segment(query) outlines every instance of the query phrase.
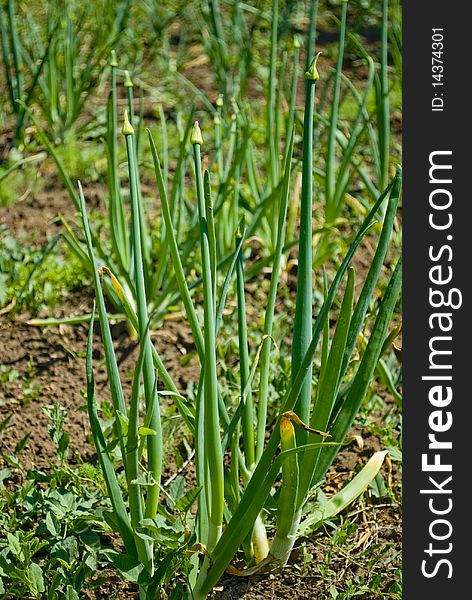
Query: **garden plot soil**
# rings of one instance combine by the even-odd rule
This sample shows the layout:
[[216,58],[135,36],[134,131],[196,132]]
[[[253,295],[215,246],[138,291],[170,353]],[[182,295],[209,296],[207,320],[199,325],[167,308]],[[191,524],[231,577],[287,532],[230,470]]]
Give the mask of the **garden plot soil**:
[[[30,468],[47,468],[50,461],[56,460],[56,450],[47,433],[47,418],[41,407],[57,401],[68,410],[67,427],[71,442],[70,462],[95,460],[94,450],[88,441],[89,430],[81,392],[85,387],[85,361],[83,357],[87,333],[84,326],[41,329],[2,317],[0,323],[1,362],[25,377],[32,374],[41,389],[38,398],[22,403],[22,387],[19,379],[3,384],[1,393],[4,403],[0,408],[0,420],[12,414],[9,428],[1,434],[0,451],[10,453],[26,433],[32,434],[21,454],[23,464]],[[328,566],[326,560],[330,537],[329,532],[321,531],[308,540],[301,540],[292,554],[291,564],[282,574],[241,578],[224,576],[212,596],[216,600],[244,599],[248,600],[280,598],[308,600],[329,598],[328,583],[341,586],[348,579],[366,576],[368,567],[360,555],[375,545],[388,547],[387,556],[393,560],[382,574],[382,588],[387,589],[394,579],[394,571],[399,565],[398,555],[401,545],[401,516],[397,505],[367,499],[366,503],[351,508],[351,513],[356,513],[351,519],[358,527],[350,536],[345,550],[343,546],[334,546]],[[181,362],[182,356],[189,350],[190,338],[186,325],[180,321],[165,321],[154,340],[178,386],[184,391],[187,382],[197,374],[197,366],[193,360],[183,368]],[[351,478],[357,465],[364,464],[379,446],[378,440],[368,432],[359,429],[354,432],[365,436],[364,450],[351,447],[343,450],[329,472],[324,490],[329,495],[337,491],[347,479]],[[136,346],[116,326],[115,331],[120,368],[125,373],[130,371],[136,359]],[[121,599],[136,597],[135,592],[110,573],[109,582],[89,598],[99,600],[120,589],[117,597]],[[72,296],[69,306],[58,311],[58,314],[81,314],[89,309],[91,298],[80,299]],[[96,371],[97,396],[106,397],[106,378],[103,367]],[[95,358],[98,363],[102,357],[98,331],[96,331]],[[328,567],[331,571],[328,580],[321,570]],[[399,474],[395,470],[390,475],[396,480]],[[367,600],[372,597],[367,593],[363,598]]]
[[[17,443],[29,432],[30,436],[20,455],[22,464],[27,468],[47,469],[51,461],[57,460],[55,447],[47,433],[47,419],[42,407],[58,402],[68,411],[66,429],[70,437],[69,462],[95,461],[94,447],[89,443],[89,430],[84,398],[80,392],[85,389],[85,351],[87,335],[86,327],[37,328],[26,324],[29,315],[23,314],[11,320],[8,315],[0,315],[0,365],[19,374],[13,380],[0,383],[0,422],[11,415],[9,425],[0,435],[0,453],[12,453]],[[396,578],[395,571],[400,567],[401,533],[401,512],[398,504],[366,497],[362,503],[357,503],[349,509],[350,521],[357,526],[344,545],[331,545],[330,530],[321,530],[309,539],[299,541],[292,555],[289,566],[281,574],[240,578],[225,575],[211,596],[215,600],[265,600],[281,598],[288,600],[323,600],[331,597],[329,585],[343,589],[346,581],[366,577],[376,571],[381,581],[380,589],[386,591]],[[0,224],[5,224],[13,235],[28,234],[40,247],[45,243],[47,233],[58,233],[62,227],[56,217],[60,213],[70,218],[75,212],[69,196],[56,181],[52,160],[43,162],[44,177],[54,184],[37,195],[27,195],[24,200],[0,211]],[[198,368],[193,359],[183,366],[182,359],[192,350],[191,337],[187,326],[177,315],[175,320],[165,321],[154,337],[154,341],[178,387],[184,392],[189,381],[195,378]],[[357,429],[354,433],[363,435],[365,443],[364,449],[349,447],[342,450],[328,474],[324,488],[327,495],[334,493],[353,475],[357,466],[365,463],[375,450],[380,449],[379,441],[366,430]],[[130,341],[118,323],[114,328],[114,336],[122,373],[126,374],[133,369],[137,354],[136,345]],[[109,579],[90,599],[99,600],[116,597],[122,600],[137,597],[136,591],[122,582],[111,571]],[[90,311],[92,296],[86,292],[69,296],[67,304],[57,307],[54,312],[56,317],[83,314]],[[106,376],[103,361],[95,373],[97,397],[107,398]],[[363,555],[376,547],[388,549],[379,565],[369,563]],[[372,250],[367,244],[356,265],[356,271],[365,272],[370,265]],[[201,86],[203,82],[201,65],[189,65],[187,76]],[[94,357],[96,366],[103,357],[98,327],[95,329]],[[85,194],[90,207],[97,208],[100,202],[99,192],[90,188]],[[394,487],[398,490],[400,476],[394,465],[392,471],[383,470],[384,477],[393,477]],[[28,399],[25,388],[30,381],[37,385],[36,397]],[[401,134],[401,121],[394,116],[393,125],[397,134]],[[370,600],[376,596],[367,590],[363,595],[356,595],[359,599]],[[212,83],[208,81],[208,95],[212,100],[216,97]],[[254,97],[260,97],[255,84],[250,90]],[[172,466],[166,476],[176,470]]]
[[[21,455],[25,468],[45,468],[56,455],[56,450],[47,433],[48,417],[44,414],[43,407],[57,402],[69,412],[65,427],[70,437],[71,461],[90,460],[94,455],[94,450],[87,441],[89,434],[86,401],[80,392],[85,389],[85,362],[84,353],[87,341],[87,330],[83,327],[64,326],[42,329],[17,322],[9,322],[4,319],[0,323],[0,362],[5,370],[13,370],[18,373],[15,378],[2,384],[1,395],[3,404],[0,408],[0,420],[12,414],[8,428],[1,434],[0,447],[1,452],[13,452],[16,444],[29,432],[31,436]],[[180,366],[180,360],[190,343],[190,334],[184,326],[169,321],[154,342],[161,355],[167,358],[166,365],[176,384],[184,390],[183,374],[194,378],[197,365],[191,363],[183,370]],[[115,341],[119,367],[124,376],[132,370],[137,358],[137,346],[124,340],[125,333],[119,325],[114,330],[122,330],[120,337]],[[94,360],[103,364],[96,372],[96,397],[108,399],[107,381],[98,328],[95,337]],[[25,396],[24,387],[33,382],[38,388],[38,397],[30,399]],[[82,314],[90,309],[91,299],[89,303],[76,303],[76,314]],[[171,356],[177,350],[179,356]],[[125,393],[130,391],[125,385]]]
[[[29,315],[23,314],[10,319],[8,315],[0,315],[0,361],[4,369],[16,371],[18,377],[0,384],[0,422],[11,415],[9,425],[0,436],[0,453],[12,453],[17,443],[29,432],[30,436],[21,454],[21,462],[26,468],[47,469],[51,461],[57,460],[55,447],[47,433],[47,418],[42,407],[58,402],[68,411],[66,429],[70,437],[69,462],[95,461],[94,447],[89,443],[89,430],[84,398],[80,392],[85,389],[85,357],[87,328],[83,326],[46,328],[33,327],[26,323]],[[369,548],[382,547],[388,548],[382,561],[381,588],[387,590],[395,578],[395,570],[400,566],[401,532],[401,517],[399,505],[367,498],[365,502],[351,507],[351,521],[357,525],[344,546],[336,545],[330,550],[330,531],[320,531],[308,540],[300,540],[292,555],[291,564],[280,574],[243,578],[224,576],[212,596],[216,600],[244,599],[249,600],[282,598],[308,600],[330,598],[329,584],[342,588],[347,580],[367,576],[367,561],[361,557]],[[59,212],[71,216],[74,212],[67,193],[51,188],[39,195],[0,212],[0,219],[11,231],[35,234],[38,244],[44,243],[46,231],[60,230],[54,219]],[[185,393],[187,383],[198,375],[198,366],[192,358],[183,367],[182,360],[192,349],[191,334],[182,319],[176,314],[173,320],[166,320],[154,335],[154,341],[178,387]],[[350,447],[343,450],[328,474],[324,490],[329,495],[335,492],[354,474],[356,465],[364,464],[379,446],[378,440],[367,431],[357,430],[365,439],[364,450]],[[113,329],[120,369],[124,375],[133,369],[137,354],[136,344],[130,341],[121,324],[116,324]],[[66,305],[59,306],[53,311],[56,317],[84,314],[89,312],[92,301],[89,291],[78,294],[71,294]],[[115,592],[120,599],[137,597],[135,591],[111,573],[107,583],[89,597],[93,600],[106,599]],[[96,327],[94,349],[96,372],[96,391],[99,398],[107,398],[106,376],[98,327]],[[25,388],[29,382],[34,382],[38,394],[29,400]],[[361,270],[369,264],[370,249],[365,247],[366,260],[359,259]],[[384,475],[398,483],[399,476],[395,468],[390,474],[385,470]],[[90,202],[98,204],[98,197],[92,190]],[[175,473],[175,466],[171,466],[165,476]],[[372,596],[367,592],[362,598],[369,600]]]

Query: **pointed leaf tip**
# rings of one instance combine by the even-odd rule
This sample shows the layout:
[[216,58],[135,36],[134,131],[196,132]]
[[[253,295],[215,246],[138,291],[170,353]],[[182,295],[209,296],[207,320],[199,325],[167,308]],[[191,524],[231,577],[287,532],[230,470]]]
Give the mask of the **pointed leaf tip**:
[[309,68],[305,73],[305,78],[306,80],[315,81],[319,80],[320,77],[317,68],[317,62],[319,57],[322,53],[323,52],[318,52],[315,56]]
[[117,67],[118,65],[117,56],[115,50],[111,50],[110,57],[110,61],[109,63],[111,67]]
[[125,136],[134,134],[134,129],[129,120],[128,114],[128,110],[126,109],[125,108],[124,115],[124,123],[122,128],[122,132]]
[[192,132],[190,140],[193,145],[202,145],[203,143],[202,133],[199,125],[198,121],[195,121]]
[[133,87],[133,83],[132,81],[128,70],[124,70],[124,86],[127,87]]

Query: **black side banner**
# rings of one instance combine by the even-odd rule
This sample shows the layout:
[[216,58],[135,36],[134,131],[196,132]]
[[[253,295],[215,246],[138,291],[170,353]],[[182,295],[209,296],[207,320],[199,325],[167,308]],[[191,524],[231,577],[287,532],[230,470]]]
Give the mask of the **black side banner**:
[[466,598],[470,578],[468,543],[472,529],[470,522],[470,491],[471,387],[469,377],[472,373],[470,345],[471,334],[470,302],[471,182],[472,172],[470,143],[472,103],[469,96],[470,76],[468,43],[471,37],[470,22],[465,11],[467,4],[434,2],[409,2],[404,3],[403,107],[404,121],[403,153],[404,159],[404,337],[404,599],[409,600],[444,598],[446,592],[449,598]]

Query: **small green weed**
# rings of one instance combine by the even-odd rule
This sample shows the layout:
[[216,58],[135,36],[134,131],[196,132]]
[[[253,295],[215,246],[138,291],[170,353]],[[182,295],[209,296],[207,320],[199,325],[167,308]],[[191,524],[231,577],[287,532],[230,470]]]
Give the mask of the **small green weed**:
[[[15,369],[2,364],[0,364],[0,383],[12,383],[17,382],[17,390],[15,396],[22,406],[30,401],[38,398],[42,391],[42,387],[40,383],[35,380],[35,371],[31,361],[28,364],[28,371],[23,375]],[[5,404],[5,399],[0,397],[0,402]]]
[[41,268],[37,269],[32,277],[30,276],[37,263],[41,260],[44,249],[33,245],[31,237],[26,241],[26,234],[16,238],[3,227],[0,231],[0,307],[4,307],[13,301],[17,307],[28,310],[34,315],[43,308],[51,308],[66,297],[68,293],[81,289],[87,283],[87,277],[79,260],[73,256],[65,256],[57,247],[42,260]]

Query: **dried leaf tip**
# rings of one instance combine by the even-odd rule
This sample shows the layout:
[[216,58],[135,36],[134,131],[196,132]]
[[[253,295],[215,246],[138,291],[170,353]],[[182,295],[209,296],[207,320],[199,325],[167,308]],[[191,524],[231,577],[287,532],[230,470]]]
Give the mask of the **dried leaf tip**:
[[134,129],[129,120],[128,114],[128,110],[126,109],[125,108],[124,115],[124,121],[123,125],[122,130],[123,135],[127,136],[128,135],[133,135],[134,133]]
[[116,54],[115,50],[111,50],[110,57],[110,61],[109,63],[111,67],[118,67],[118,63]]
[[203,140],[201,130],[198,121],[195,121],[192,132],[190,140],[193,145],[201,145],[203,144]]
[[317,68],[317,62],[319,57],[322,52],[318,52],[315,56],[309,68],[305,73],[305,78],[306,80],[315,81],[319,80],[320,77]]
[[133,87],[133,83],[132,81],[128,70],[124,70],[124,86],[128,88],[131,87]]

